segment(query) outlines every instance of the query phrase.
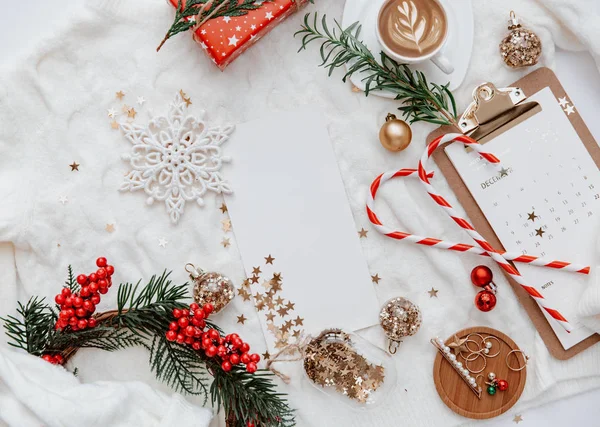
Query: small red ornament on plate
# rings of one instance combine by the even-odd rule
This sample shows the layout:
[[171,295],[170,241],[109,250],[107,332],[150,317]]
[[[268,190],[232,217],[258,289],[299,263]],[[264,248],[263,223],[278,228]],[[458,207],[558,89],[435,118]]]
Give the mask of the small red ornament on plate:
[[493,281],[493,274],[490,268],[484,265],[481,265],[474,268],[471,273],[471,277],[472,283],[476,286],[484,289],[478,292],[475,298],[475,304],[478,309],[484,312],[489,312],[495,307],[497,300],[496,296],[497,288]]

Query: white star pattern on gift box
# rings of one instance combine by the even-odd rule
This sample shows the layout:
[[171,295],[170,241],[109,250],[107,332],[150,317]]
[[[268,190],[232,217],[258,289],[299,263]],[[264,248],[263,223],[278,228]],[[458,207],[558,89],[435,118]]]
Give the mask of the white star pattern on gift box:
[[194,200],[201,206],[205,205],[203,197],[208,190],[217,193],[224,193],[228,194],[232,192],[229,183],[223,180],[220,171],[224,162],[230,162],[229,157],[223,156],[221,145],[226,142],[234,129],[233,125],[211,126],[203,120],[204,110],[198,118],[188,115],[185,99],[178,92],[167,116],[154,117],[144,126],[133,123],[119,123],[124,135],[133,145],[130,153],[123,155],[123,159],[128,161],[132,169],[126,175],[120,191],[135,191],[142,190],[149,196],[146,203],[151,204],[156,200],[164,202],[171,221],[176,224],[183,213],[186,202]]

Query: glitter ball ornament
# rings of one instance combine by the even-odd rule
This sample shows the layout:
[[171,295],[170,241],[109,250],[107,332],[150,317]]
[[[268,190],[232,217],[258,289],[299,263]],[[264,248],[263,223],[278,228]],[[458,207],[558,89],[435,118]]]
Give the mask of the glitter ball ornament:
[[220,311],[234,298],[234,287],[230,279],[227,277],[215,272],[207,272],[197,268],[192,264],[187,264],[186,269],[194,283],[194,291],[193,289],[194,300],[201,306],[208,304],[212,304],[215,314]]
[[380,324],[390,341],[388,348],[391,354],[395,354],[402,338],[408,336],[412,336],[417,332],[421,325],[422,320],[421,313],[418,307],[410,301],[402,297],[396,297],[386,302],[382,308],[379,316]]
[[500,44],[500,52],[505,63],[512,68],[535,65],[538,61],[542,51],[542,46],[541,41],[535,33],[522,27],[515,15],[514,11],[510,11],[509,29],[510,33],[504,38]]
[[475,301],[476,306],[480,311],[487,312],[491,311],[496,305],[497,299],[494,293],[488,290],[484,290],[479,292],[476,296]]

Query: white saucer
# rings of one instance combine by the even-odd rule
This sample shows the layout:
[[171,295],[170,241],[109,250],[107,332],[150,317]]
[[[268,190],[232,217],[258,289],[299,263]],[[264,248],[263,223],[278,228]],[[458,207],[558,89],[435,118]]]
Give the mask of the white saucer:
[[[443,51],[454,66],[454,72],[450,74],[445,74],[430,61],[426,61],[422,63],[411,65],[412,68],[423,72],[429,81],[439,84],[451,83],[448,89],[452,90],[460,86],[466,74],[472,52],[473,38],[473,17],[471,0],[440,0],[447,8],[448,13],[449,29],[448,39]],[[342,27],[346,28],[358,20],[362,26],[360,37],[365,44],[371,50],[378,61],[381,48],[376,36],[376,22],[379,9],[385,0],[346,0],[342,21]],[[360,73],[353,75],[350,79],[355,86],[364,91],[366,86],[361,79],[365,76]],[[373,91],[372,94],[388,98],[394,98],[396,94],[385,91]]]

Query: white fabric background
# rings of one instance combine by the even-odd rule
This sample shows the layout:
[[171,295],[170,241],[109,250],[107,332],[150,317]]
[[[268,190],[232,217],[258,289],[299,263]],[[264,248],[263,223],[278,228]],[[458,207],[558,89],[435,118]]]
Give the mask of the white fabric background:
[[[1,256],[3,285],[0,313],[12,311],[16,298],[25,299],[31,294],[52,296],[63,279],[68,262],[84,272],[98,255],[106,255],[116,266],[118,280],[137,280],[167,267],[175,270],[175,279],[184,280],[183,263],[193,261],[226,273],[238,283],[243,275],[235,245],[225,251],[219,244],[221,215],[209,198],[206,209],[189,206],[180,225],[172,227],[160,205],[147,209],[142,196],[115,192],[126,166],[118,156],[128,148],[125,140],[107,126],[106,112],[117,90],[146,97],[153,111],[163,111],[176,90],[183,87],[193,99],[195,108],[205,107],[216,121],[240,122],[298,105],[318,103],[328,112],[329,129],[358,227],[369,228],[363,207],[366,188],[377,173],[394,168],[413,166],[423,148],[424,135],[432,129],[431,125],[414,124],[414,141],[407,151],[393,155],[379,146],[376,137],[382,118],[395,107],[393,102],[361,96],[315,67],[318,57],[314,47],[298,55],[291,34],[298,28],[300,17],[291,18],[220,74],[185,35],[169,43],[158,56],[152,50],[171,20],[163,2],[141,5],[140,0],[123,0],[119,17],[108,12],[117,1],[95,2],[104,12],[85,11],[71,18],[64,30],[45,38],[33,54],[28,52],[18,71],[0,79],[0,175],[1,181],[0,240],[12,243]],[[398,391],[390,402],[375,413],[352,414],[324,399],[302,380],[298,366],[289,368],[297,379],[288,390],[293,404],[300,409],[298,425],[391,425],[401,421],[409,425],[455,425],[465,422],[442,405],[433,388],[430,372],[433,354],[427,339],[435,335],[444,336],[461,327],[483,323],[505,331],[534,356],[525,393],[513,411],[599,386],[598,348],[592,349],[568,362],[553,361],[511,293],[504,292],[494,313],[480,314],[472,305],[473,291],[468,282],[468,272],[481,260],[388,241],[371,231],[362,245],[372,273],[382,276],[378,291],[381,300],[401,293],[420,305],[424,314],[424,328],[396,356],[399,370]],[[583,50],[569,31],[576,33],[595,54],[595,13],[590,13],[591,2],[545,2],[544,9],[531,2],[495,1],[475,8],[476,30],[475,53],[466,82],[456,93],[461,108],[465,106],[472,86],[490,78],[501,87],[528,71],[506,71],[495,49],[505,30],[507,11],[514,7],[544,40],[543,65],[554,66],[553,42],[566,49]],[[389,209],[386,217],[409,230],[460,240],[466,239],[420,191],[420,187],[398,183],[382,189],[381,210]],[[115,354],[81,353],[74,362],[84,382],[105,379],[140,379],[166,391],[151,378],[143,352],[134,350]],[[252,306],[237,299],[217,320],[227,329],[238,329],[258,350],[263,344]],[[318,9],[340,18],[342,2],[319,2]],[[77,159],[83,172],[72,175],[65,166]],[[429,299],[425,291],[432,286],[440,290],[440,299]],[[103,229],[107,222],[117,222],[117,232],[109,236]],[[235,315],[243,313],[251,319],[243,326],[235,325]],[[157,245],[157,238],[164,236],[170,242],[165,251]],[[71,201],[63,208],[56,199],[65,192]],[[115,301],[111,295],[102,301],[105,308]],[[372,332],[375,342],[384,342],[377,331]]]

